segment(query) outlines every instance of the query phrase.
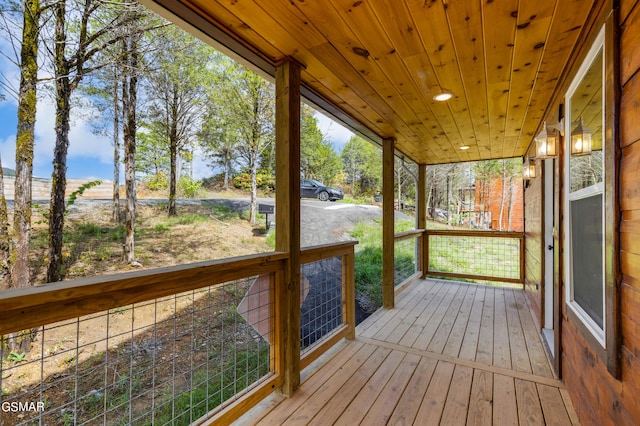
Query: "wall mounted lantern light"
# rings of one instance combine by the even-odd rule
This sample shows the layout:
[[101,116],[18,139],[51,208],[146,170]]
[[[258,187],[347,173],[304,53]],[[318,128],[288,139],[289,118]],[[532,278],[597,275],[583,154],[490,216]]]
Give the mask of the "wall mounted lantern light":
[[532,158],[530,161],[529,157],[525,157],[523,167],[523,180],[528,181],[528,180],[536,178],[536,167],[535,162]]
[[572,131],[571,136],[571,156],[580,156],[587,155],[591,154],[592,148],[592,132],[590,129],[583,125],[583,119],[581,116],[577,127]]
[[558,135],[562,128],[562,121],[554,125],[547,125],[545,121],[541,132],[534,138],[536,151],[535,151],[534,160],[543,159],[555,157],[556,155],[558,143]]

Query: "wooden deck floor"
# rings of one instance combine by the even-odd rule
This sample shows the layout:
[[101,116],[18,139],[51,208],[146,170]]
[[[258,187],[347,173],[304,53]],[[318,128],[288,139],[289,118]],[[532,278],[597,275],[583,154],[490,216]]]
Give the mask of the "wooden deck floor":
[[240,419],[236,424],[285,425],[382,425],[493,424],[497,425],[574,424],[579,423],[562,382],[555,379],[521,290],[470,285],[456,282],[427,280],[415,283],[396,298],[396,309],[378,311],[358,326],[356,340],[340,344],[304,372],[301,388],[291,399],[273,395]]

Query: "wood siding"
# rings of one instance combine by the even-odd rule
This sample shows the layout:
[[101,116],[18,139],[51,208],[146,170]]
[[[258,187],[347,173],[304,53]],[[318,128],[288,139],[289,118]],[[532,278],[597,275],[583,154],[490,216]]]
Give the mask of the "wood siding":
[[[621,161],[619,170],[620,206],[622,214],[620,241],[622,283],[620,300],[622,345],[620,352],[622,371],[620,381],[611,375],[605,364],[567,314],[562,297],[562,376],[582,424],[601,424],[634,425],[640,424],[640,101],[640,51],[637,47],[640,43],[640,0],[621,0],[619,4],[620,40],[620,79],[621,89],[619,130],[621,151]],[[541,235],[533,231],[540,222],[536,219],[543,214],[536,207],[542,193],[536,179],[525,192],[527,245],[527,280],[534,280],[541,271],[532,249],[538,254]],[[530,284],[526,289],[535,311],[540,296]]]

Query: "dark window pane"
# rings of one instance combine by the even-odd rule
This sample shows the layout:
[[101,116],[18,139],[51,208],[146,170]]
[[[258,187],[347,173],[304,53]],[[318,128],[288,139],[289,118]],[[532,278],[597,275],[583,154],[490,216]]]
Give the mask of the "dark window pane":
[[602,218],[603,200],[602,193],[585,198],[571,201],[572,275],[573,279],[574,299],[587,314],[602,328],[603,324],[603,237]]

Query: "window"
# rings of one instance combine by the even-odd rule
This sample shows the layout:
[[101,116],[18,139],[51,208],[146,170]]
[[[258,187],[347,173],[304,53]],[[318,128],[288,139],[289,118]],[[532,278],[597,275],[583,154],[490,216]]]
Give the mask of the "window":
[[[604,232],[603,228],[604,213],[603,206],[604,188],[603,179],[604,175],[602,149],[603,145],[604,102],[603,97],[603,32],[601,32],[569,89],[566,101],[565,157],[568,188],[566,218],[567,222],[566,231],[568,253],[566,297],[568,305],[593,334],[603,347],[605,346],[604,289]],[[587,154],[583,154],[586,146],[592,151]],[[583,151],[574,155],[575,150]]]
[[609,46],[613,45],[613,25],[606,24],[597,35],[567,91],[565,99],[564,176],[564,257],[565,299],[567,315],[614,376],[619,376],[620,370],[617,353],[619,349],[618,290],[616,268],[619,258],[616,218],[619,207],[616,188],[616,150],[614,117],[617,82],[615,78],[613,54]]

